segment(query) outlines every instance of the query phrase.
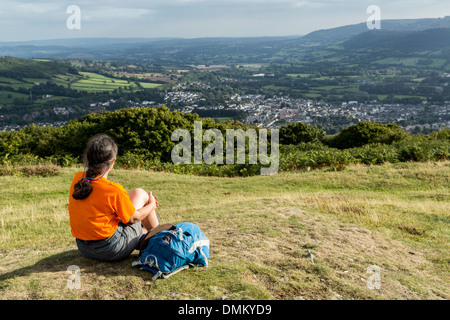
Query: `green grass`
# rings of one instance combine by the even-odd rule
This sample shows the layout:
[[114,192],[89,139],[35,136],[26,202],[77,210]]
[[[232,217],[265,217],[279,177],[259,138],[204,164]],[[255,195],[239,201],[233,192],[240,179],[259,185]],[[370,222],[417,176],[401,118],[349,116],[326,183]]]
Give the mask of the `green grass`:
[[29,83],[35,84],[36,83],[45,83],[49,80],[48,79],[42,78],[23,78],[23,81],[25,81]]
[[[15,92],[9,91],[0,91],[0,105],[3,104],[13,104],[15,98],[28,98],[29,96],[30,95]],[[8,97],[9,95],[10,97],[10,98]]]
[[89,72],[80,72],[81,77],[82,76],[81,80],[79,80],[71,84],[71,88],[75,90],[79,90],[91,92],[106,91],[112,91],[121,87],[128,90],[129,85],[134,85],[133,83],[123,80],[115,79],[98,74]]
[[287,76],[295,78],[306,78],[312,75],[313,74],[300,74],[296,73],[298,74],[287,74]]
[[140,82],[140,84],[142,87],[147,89],[148,88],[156,88],[162,85],[163,84],[152,83]]
[[[400,65],[412,67],[420,66],[419,61],[424,58],[419,57],[397,58],[392,57],[388,58],[382,59],[373,62],[379,64],[394,65]],[[431,63],[426,67],[435,68],[440,68],[444,67],[447,62],[445,59],[431,59]]]
[[302,95],[305,96],[307,98],[316,98],[321,97],[321,94],[317,93],[307,93]]
[[54,96],[52,97],[43,99],[35,100],[34,102],[38,104],[41,104],[52,101],[60,101],[58,102],[64,103],[65,100],[69,100],[73,99],[70,97],[58,96]]
[[[68,189],[74,173],[81,168],[64,168],[54,177],[30,177],[0,176],[0,296],[4,299],[312,299],[449,299],[449,287],[449,188],[450,162],[433,163],[406,163],[377,166],[351,166],[342,171],[313,170],[309,172],[283,173],[273,176],[255,176],[247,178],[228,178],[187,176],[161,172],[114,170],[109,178],[129,190],[138,187],[153,191],[158,198],[161,223],[188,221],[198,224],[211,240],[210,267],[184,271],[168,279],[151,282],[151,274],[131,268],[136,252],[128,260],[112,264],[95,262],[80,257],[70,230],[67,208]],[[71,264],[81,267],[81,290],[70,290],[65,287],[69,274],[65,271]],[[381,270],[381,290],[369,290],[366,285],[367,267],[377,265]],[[314,262],[307,256],[308,250],[314,255]]]
[[[424,100],[427,98],[423,96],[419,96],[403,95],[395,95],[393,96],[395,99],[412,98],[418,98]],[[387,95],[378,95],[378,100],[382,101],[386,99],[389,96]]]
[[416,66],[420,58],[416,57],[404,58],[397,58],[389,57],[391,58],[387,58],[380,60],[374,61],[374,63],[380,64],[397,65],[412,66]]
[[16,79],[10,78],[9,78],[1,76],[0,77],[0,83],[9,84],[14,84],[21,83],[23,82]]
[[358,92],[359,90],[359,88],[358,87],[346,86],[321,86],[317,87],[311,87],[312,90],[321,91],[329,91],[334,90],[338,92]]
[[24,88],[29,89],[33,87],[35,82],[45,82],[48,80],[40,79],[24,79],[21,81],[16,79],[10,78],[8,78],[0,76],[0,85],[4,85],[15,89],[22,88]]

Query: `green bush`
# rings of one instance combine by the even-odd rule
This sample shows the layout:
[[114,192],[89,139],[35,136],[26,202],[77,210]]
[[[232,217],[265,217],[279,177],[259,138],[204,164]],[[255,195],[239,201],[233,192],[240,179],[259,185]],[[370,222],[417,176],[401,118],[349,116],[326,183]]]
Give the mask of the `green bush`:
[[399,157],[399,161],[403,162],[412,161],[417,161],[421,162],[445,160],[449,158],[450,152],[450,141],[446,140],[440,140],[417,139],[398,143],[395,145],[398,150]]
[[376,144],[369,144],[356,148],[342,149],[332,148],[319,144],[313,145],[301,144],[297,146],[281,146],[280,151],[280,167],[281,171],[308,170],[319,168],[328,167],[335,170],[339,170],[350,164],[355,164],[359,163],[369,165],[414,161],[433,161],[448,160],[450,152],[450,141],[441,139],[432,140],[432,136],[424,137],[411,137],[402,141],[396,142],[389,145],[380,143]]
[[128,151],[124,155],[120,156],[117,157],[116,166],[121,167],[125,169],[141,169],[145,162],[145,156],[137,154],[132,153]]
[[375,144],[367,145],[359,148],[348,149],[349,153],[350,153],[354,163],[360,163],[370,165],[375,164],[392,163],[399,162],[397,149],[394,147],[389,145]]
[[359,122],[358,124],[346,128],[329,140],[329,145],[336,148],[345,149],[359,147],[368,144],[378,143],[387,144],[391,144],[396,141],[400,141],[406,138],[408,135],[401,127],[396,124],[384,124],[372,122]]
[[444,128],[439,131],[435,132],[434,132],[424,137],[430,140],[445,140],[450,142],[450,128]]
[[280,140],[280,144],[289,145],[296,145],[300,143],[307,143],[315,141],[321,141],[324,137],[326,133],[322,130],[318,129],[317,127],[306,124],[306,123],[299,122],[297,123],[292,123],[280,128],[279,134]]

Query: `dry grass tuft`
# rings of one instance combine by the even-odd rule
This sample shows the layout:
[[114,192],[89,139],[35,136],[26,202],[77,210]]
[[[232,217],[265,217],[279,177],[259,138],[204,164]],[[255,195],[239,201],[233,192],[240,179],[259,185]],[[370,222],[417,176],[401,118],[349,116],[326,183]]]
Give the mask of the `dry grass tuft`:
[[12,166],[0,167],[0,176],[4,176],[8,175],[15,176],[23,176],[27,177],[36,176],[40,176],[44,177],[53,176],[59,174],[61,167],[53,164],[40,164],[36,165]]

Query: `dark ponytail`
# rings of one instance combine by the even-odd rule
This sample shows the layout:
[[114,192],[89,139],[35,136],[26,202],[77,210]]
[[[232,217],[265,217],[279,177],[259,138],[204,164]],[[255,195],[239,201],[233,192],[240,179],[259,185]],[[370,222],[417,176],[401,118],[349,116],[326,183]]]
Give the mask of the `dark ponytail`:
[[103,135],[98,135],[90,139],[87,144],[84,154],[84,162],[87,167],[87,171],[83,174],[83,178],[74,186],[73,198],[77,200],[82,200],[87,198],[93,190],[92,187],[91,182],[99,179],[94,178],[103,173],[103,175],[108,171],[115,157],[117,156],[118,150],[116,143],[109,136],[102,134]]
[[89,182],[84,179],[83,179],[78,182],[78,183],[74,185],[74,191],[72,195],[74,199],[78,200],[82,200],[87,198],[93,190],[91,185],[90,182]]

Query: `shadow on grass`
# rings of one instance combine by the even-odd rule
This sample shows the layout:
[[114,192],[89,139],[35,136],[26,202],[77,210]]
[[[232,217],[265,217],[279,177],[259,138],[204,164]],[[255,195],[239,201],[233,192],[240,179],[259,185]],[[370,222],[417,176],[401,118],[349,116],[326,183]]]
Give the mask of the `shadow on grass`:
[[108,263],[110,262],[103,262],[87,259],[81,256],[78,250],[67,250],[44,258],[32,265],[16,269],[6,273],[0,274],[0,282],[18,277],[25,277],[31,274],[34,274],[42,272],[67,272],[68,266],[76,266],[80,268],[82,273],[97,276],[101,275],[106,277],[126,275],[136,275],[141,276],[144,280],[151,279],[151,273],[143,272],[138,269],[131,266],[132,262],[138,258],[137,251],[126,259],[118,262]]

